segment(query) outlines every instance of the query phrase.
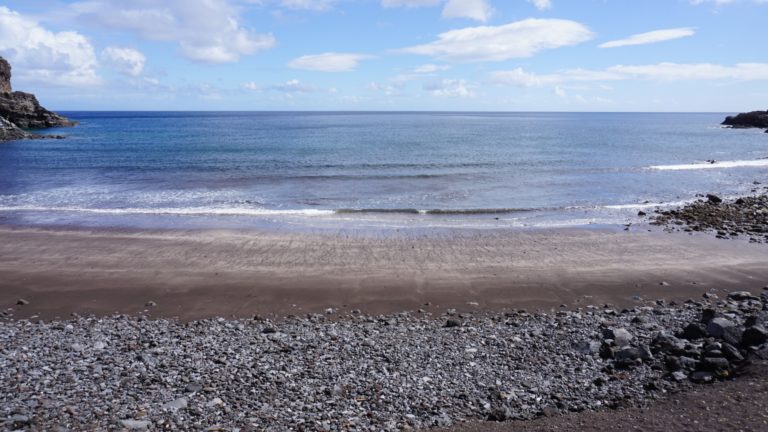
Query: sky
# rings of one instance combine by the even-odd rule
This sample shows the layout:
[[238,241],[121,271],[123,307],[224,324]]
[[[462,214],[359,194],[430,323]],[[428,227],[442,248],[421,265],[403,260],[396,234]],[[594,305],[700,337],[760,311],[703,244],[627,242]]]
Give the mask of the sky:
[[768,0],[78,0],[0,0],[0,54],[13,64],[13,89],[34,92],[45,106],[59,110],[350,110],[550,111],[684,111],[735,112],[768,108]]

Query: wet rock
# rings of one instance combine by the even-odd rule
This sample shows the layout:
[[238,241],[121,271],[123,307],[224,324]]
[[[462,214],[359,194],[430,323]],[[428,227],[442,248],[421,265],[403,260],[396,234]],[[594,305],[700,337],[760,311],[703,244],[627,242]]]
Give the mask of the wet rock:
[[723,200],[719,197],[717,195],[711,194],[707,194],[706,197],[709,203],[715,204],[719,204],[723,202]]
[[27,300],[23,299],[19,299],[18,301],[17,299],[16,305],[22,306],[29,305],[30,302]]

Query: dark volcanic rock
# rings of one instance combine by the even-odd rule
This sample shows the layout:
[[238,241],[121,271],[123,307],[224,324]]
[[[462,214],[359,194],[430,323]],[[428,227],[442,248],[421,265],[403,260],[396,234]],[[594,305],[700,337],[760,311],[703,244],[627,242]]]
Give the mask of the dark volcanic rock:
[[728,116],[722,123],[722,125],[726,125],[735,128],[768,128],[768,111],[752,111],[754,112],[742,113],[735,116]]
[[21,129],[38,129],[54,127],[73,126],[75,123],[62,116],[43,108],[33,94],[22,92],[13,92],[11,85],[11,65],[0,56],[0,141],[14,140],[41,137],[30,133]]
[[9,63],[4,59],[0,56],[0,93],[12,93],[12,88],[10,83],[11,77],[11,67]]
[[0,93],[0,116],[10,121],[19,127],[27,129],[39,129],[53,127],[73,126],[75,124],[64,117],[57,114],[46,109],[41,106],[33,94],[18,91],[11,93]]
[[667,231],[682,230],[690,232],[699,232],[714,231],[719,239],[746,237],[752,243],[764,243],[768,241],[768,196],[764,193],[759,195],[742,197],[734,200],[723,200],[719,201],[708,196],[706,200],[699,200],[691,203],[681,208],[666,210],[657,210],[650,224],[665,226]]
[[0,141],[5,141],[25,139],[30,138],[31,134],[22,130],[12,123],[4,118],[0,117]]

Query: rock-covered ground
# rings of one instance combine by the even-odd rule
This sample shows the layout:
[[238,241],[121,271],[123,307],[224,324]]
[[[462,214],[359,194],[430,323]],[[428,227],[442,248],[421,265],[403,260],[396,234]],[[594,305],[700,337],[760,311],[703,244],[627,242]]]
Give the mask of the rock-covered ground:
[[123,316],[100,318],[78,317],[68,321],[38,322],[8,318],[0,321],[0,420],[7,430],[92,430],[96,429],[205,430],[397,430],[450,425],[469,420],[509,420],[644,404],[674,391],[730,377],[747,361],[768,358],[768,290],[758,297],[744,291],[720,299],[708,292],[702,300],[676,305],[658,301],[618,312],[609,305],[533,314],[522,311],[494,315],[405,313],[391,316],[321,315],[287,318],[278,322],[257,319],[230,321],[222,319],[183,323],[171,320]]
[[768,242],[768,196],[766,193],[729,200],[724,200],[714,195],[709,195],[704,199],[699,200],[678,209],[664,210],[657,210],[655,215],[651,217],[651,224],[665,226],[667,230],[680,230],[688,232],[701,231],[710,231],[715,232],[718,238],[747,238],[750,242],[761,243]]

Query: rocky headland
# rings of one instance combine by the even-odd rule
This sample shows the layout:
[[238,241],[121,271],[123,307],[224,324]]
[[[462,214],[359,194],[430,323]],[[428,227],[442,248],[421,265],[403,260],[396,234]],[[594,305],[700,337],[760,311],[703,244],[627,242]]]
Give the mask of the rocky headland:
[[728,116],[722,123],[722,125],[729,126],[733,128],[759,128],[766,129],[766,133],[768,133],[768,111],[752,111],[754,112],[742,113],[735,116]]
[[30,129],[42,129],[54,127],[62,127],[73,126],[75,123],[66,118],[48,110],[41,106],[36,97],[32,94],[13,90],[11,84],[12,71],[11,66],[4,58],[0,57],[0,141],[39,138],[62,138],[61,136],[39,135],[26,131]]

